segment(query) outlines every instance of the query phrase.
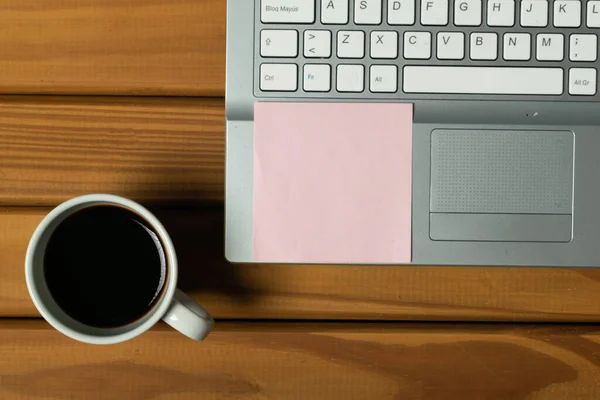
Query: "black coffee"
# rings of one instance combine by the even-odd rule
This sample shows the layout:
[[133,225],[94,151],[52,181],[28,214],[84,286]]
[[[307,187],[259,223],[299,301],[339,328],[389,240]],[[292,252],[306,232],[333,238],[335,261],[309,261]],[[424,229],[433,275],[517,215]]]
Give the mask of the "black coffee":
[[134,322],[145,315],[153,306],[162,293],[167,277],[166,258],[162,244],[153,229],[136,213],[117,206],[101,205],[83,209],[71,215],[60,224],[50,237],[44,259],[44,273],[49,290],[54,299],[66,314],[86,325],[103,328],[122,326]]

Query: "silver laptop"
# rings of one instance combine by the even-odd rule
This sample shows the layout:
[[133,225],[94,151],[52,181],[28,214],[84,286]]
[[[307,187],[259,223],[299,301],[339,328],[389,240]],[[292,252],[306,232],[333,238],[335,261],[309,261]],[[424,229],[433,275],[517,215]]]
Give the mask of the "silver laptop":
[[[534,266],[591,267],[600,265],[600,99],[598,89],[600,1],[567,0],[227,0],[226,177],[226,257],[233,262]],[[338,185],[336,166],[353,160],[351,176],[360,171],[355,188],[347,172]],[[368,128],[370,114],[386,121]],[[315,166],[326,169],[321,180]],[[311,189],[319,202],[309,202]],[[316,134],[315,125],[328,127]],[[323,149],[315,137],[323,136]],[[404,115],[411,117],[407,128]]]

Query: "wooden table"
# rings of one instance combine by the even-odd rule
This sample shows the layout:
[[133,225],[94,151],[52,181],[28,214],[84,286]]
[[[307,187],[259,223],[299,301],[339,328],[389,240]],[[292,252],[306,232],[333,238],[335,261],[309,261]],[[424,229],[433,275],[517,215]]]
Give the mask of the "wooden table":
[[[600,399],[600,270],[420,267],[228,265],[223,258],[223,209],[225,0],[48,0],[41,2],[2,0],[0,4],[0,311],[0,399],[445,399]],[[24,254],[31,232],[50,208],[71,197],[90,192],[109,192],[134,199],[153,209],[171,232],[181,259],[181,284],[218,319],[216,329],[206,342],[195,343],[161,325],[137,339],[113,347],[83,345],[62,337],[40,319],[27,294],[23,272]]]

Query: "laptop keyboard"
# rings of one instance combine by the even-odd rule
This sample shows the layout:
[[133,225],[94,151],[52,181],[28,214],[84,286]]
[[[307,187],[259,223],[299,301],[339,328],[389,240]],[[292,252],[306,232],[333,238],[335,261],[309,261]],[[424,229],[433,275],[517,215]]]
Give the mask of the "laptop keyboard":
[[255,91],[257,95],[331,96],[348,95],[386,98],[455,95],[505,95],[511,98],[536,97],[597,101],[598,59],[600,24],[600,1],[558,0],[257,0],[256,28]]

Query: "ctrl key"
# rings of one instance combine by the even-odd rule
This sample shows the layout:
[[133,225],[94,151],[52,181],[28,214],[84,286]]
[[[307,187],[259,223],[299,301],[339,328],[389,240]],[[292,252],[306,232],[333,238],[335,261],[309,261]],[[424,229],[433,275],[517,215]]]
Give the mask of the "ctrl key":
[[571,68],[569,71],[569,95],[577,95],[592,96],[596,94],[597,80],[597,70],[594,68]]
[[296,91],[298,84],[298,66],[295,64],[262,64],[260,67],[260,89],[263,91]]

